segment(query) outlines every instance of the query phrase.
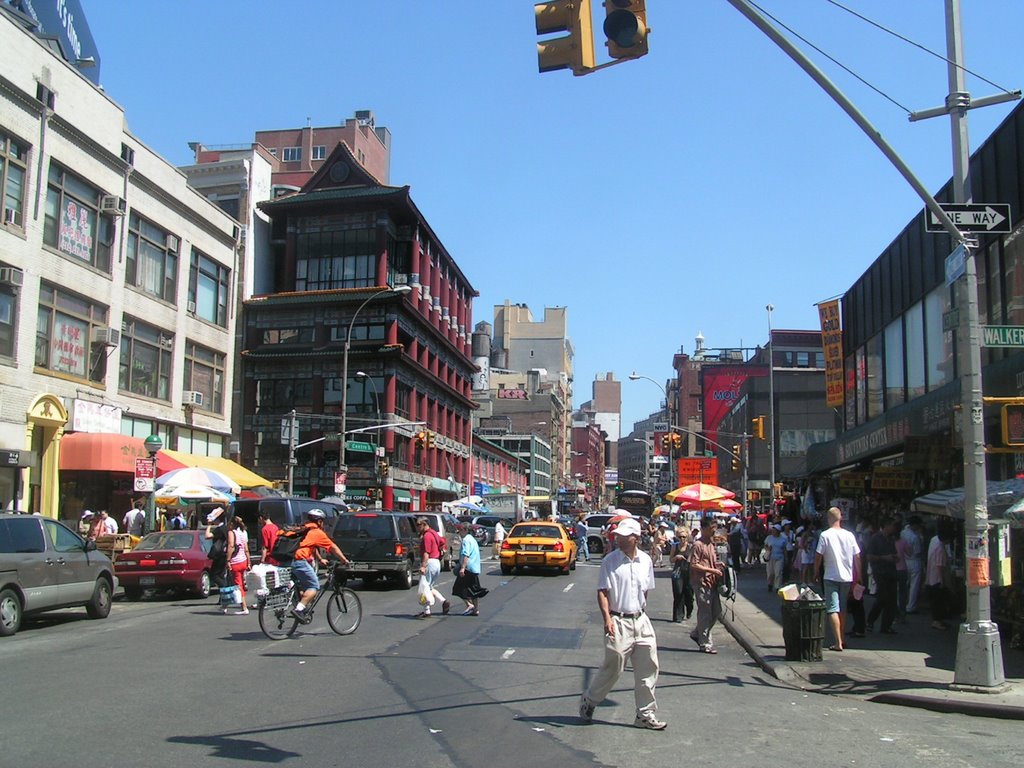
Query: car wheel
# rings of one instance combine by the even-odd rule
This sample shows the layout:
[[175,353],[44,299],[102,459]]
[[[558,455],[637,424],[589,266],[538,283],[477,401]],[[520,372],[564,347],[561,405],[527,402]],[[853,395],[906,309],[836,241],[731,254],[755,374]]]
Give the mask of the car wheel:
[[126,600],[133,601],[141,599],[142,593],[144,591],[139,588],[135,587],[130,588],[125,586],[124,592]]
[[112,601],[112,591],[110,582],[105,577],[99,577],[96,582],[92,598],[86,606],[88,617],[95,619],[99,619],[106,618],[110,613]]
[[10,636],[15,634],[20,627],[22,616],[22,607],[21,602],[17,594],[12,589],[5,589],[0,592],[0,636]]
[[504,575],[508,575],[512,573],[512,567],[502,564],[500,567],[501,573]]
[[577,562],[575,558],[574,558],[570,561],[570,565],[569,567],[572,571],[576,570],[576,562]]
[[395,584],[403,590],[409,590],[413,589],[413,567],[411,564],[409,567],[401,571],[394,580]]
[[205,599],[209,597],[211,593],[211,580],[209,572],[203,570],[198,583],[194,590],[194,594],[196,597]]

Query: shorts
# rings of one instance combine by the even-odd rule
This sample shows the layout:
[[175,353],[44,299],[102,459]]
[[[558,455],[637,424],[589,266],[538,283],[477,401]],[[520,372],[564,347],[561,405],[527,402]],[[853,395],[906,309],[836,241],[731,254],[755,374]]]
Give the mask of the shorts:
[[828,580],[824,580],[824,596],[826,613],[841,613],[842,609],[846,602],[851,586],[851,582],[843,582]]
[[311,589],[318,590],[320,586],[318,577],[311,563],[306,560],[295,560],[292,565],[292,576],[300,592],[303,592]]

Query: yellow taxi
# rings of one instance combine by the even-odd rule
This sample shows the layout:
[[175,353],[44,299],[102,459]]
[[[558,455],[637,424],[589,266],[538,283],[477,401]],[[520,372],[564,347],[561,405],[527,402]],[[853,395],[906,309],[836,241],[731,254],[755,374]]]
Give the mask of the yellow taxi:
[[577,545],[560,523],[536,520],[517,523],[507,534],[500,551],[500,566],[502,574],[511,574],[514,569],[527,567],[556,569],[563,574],[567,574],[576,567]]

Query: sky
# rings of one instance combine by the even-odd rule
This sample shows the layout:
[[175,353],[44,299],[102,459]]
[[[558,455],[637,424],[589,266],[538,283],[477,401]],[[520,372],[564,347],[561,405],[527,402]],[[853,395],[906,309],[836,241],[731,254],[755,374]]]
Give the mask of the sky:
[[[533,0],[277,0],[81,0],[101,57],[101,83],[124,109],[132,134],[177,166],[191,163],[190,140],[210,146],[249,144],[256,130],[335,125],[366,108],[392,133],[391,184],[410,186],[413,199],[477,292],[472,320],[493,322],[493,305],[524,302],[539,321],[546,307],[566,307],[575,357],[574,404],[591,399],[593,380],[610,372],[622,383],[622,430],[657,410],[664,394],[651,381],[627,379],[633,371],[662,383],[671,376],[674,353],[693,353],[698,332],[710,348],[756,347],[767,342],[769,315],[774,329],[818,329],[816,303],[844,293],[924,205],[871,141],[805,73],[725,0],[647,0],[650,54],[579,78],[566,71],[537,73]],[[941,106],[948,92],[946,63],[916,46],[945,54],[945,21],[943,0],[843,0],[843,5],[918,44],[901,41],[826,0],[760,0],[759,5],[810,43],[792,38],[860,109],[933,193],[951,177],[950,123],[946,117],[911,123],[906,113]],[[966,89],[976,98],[1024,87],[1024,60],[1019,47],[1024,11],[1021,0],[970,0],[962,4],[965,67],[990,82],[969,74]],[[1009,103],[970,111],[970,148],[975,151],[1014,107]],[[593,9],[598,61],[606,61],[600,1]],[[813,44],[889,97],[880,95],[811,48]]]

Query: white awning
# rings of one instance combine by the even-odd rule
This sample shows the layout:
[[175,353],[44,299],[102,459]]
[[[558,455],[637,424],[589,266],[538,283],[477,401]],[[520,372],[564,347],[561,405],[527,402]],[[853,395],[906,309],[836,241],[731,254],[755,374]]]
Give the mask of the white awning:
[[[910,509],[915,512],[948,516],[962,520],[964,519],[964,507],[965,489],[961,487],[927,494],[914,499]],[[988,496],[987,505],[990,516],[996,516],[1016,502],[1024,498],[1024,479],[1003,480],[1005,481],[990,481],[987,485]]]

